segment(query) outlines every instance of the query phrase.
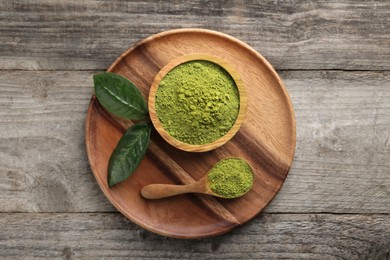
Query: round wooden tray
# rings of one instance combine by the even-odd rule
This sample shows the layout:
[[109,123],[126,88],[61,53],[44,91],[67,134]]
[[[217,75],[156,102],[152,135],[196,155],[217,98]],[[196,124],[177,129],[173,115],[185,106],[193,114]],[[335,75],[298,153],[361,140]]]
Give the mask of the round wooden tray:
[[[201,238],[223,234],[248,221],[266,207],[282,186],[291,166],[295,149],[295,120],[292,105],[284,85],[271,65],[258,53],[248,45],[226,34],[202,29],[180,29],[163,32],[144,39],[124,53],[110,66],[108,70],[126,77],[140,89],[146,100],[153,80],[162,67],[174,59],[190,53],[203,53],[219,57],[230,63],[240,74],[248,94],[248,104],[246,118],[237,134],[226,144],[215,150],[203,153],[192,153],[179,150],[171,146],[153,130],[147,154],[134,174],[125,181],[109,189],[107,182],[107,167],[109,158],[121,136],[131,123],[113,117],[102,108],[93,96],[87,113],[86,126],[86,139],[87,153],[92,170],[101,189],[114,206],[129,219],[148,230],[167,236],[181,238]],[[252,165],[255,175],[253,189],[241,198],[229,200],[215,198],[207,195],[187,194],[159,200],[147,200],[141,197],[140,191],[143,186],[153,183],[187,184],[199,179],[216,163],[224,157],[239,157],[246,160]]]

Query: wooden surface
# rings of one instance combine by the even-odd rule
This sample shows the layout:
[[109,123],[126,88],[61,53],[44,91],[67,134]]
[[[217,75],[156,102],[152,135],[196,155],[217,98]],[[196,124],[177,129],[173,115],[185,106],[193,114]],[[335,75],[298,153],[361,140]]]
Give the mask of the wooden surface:
[[[194,51],[216,57],[226,62],[238,72],[249,96],[245,101],[246,117],[234,138],[219,148],[203,153],[190,153],[176,149],[163,140],[160,135],[152,131],[151,140],[154,144],[149,149],[136,171],[125,181],[109,189],[107,182],[107,169],[110,156],[120,138],[126,129],[118,120],[114,120],[100,105],[94,97],[87,111],[86,126],[86,140],[87,152],[91,168],[102,191],[118,210],[131,220],[143,227],[156,233],[178,238],[202,238],[226,233],[236,226],[247,222],[266,207],[279,190],[284,181],[291,166],[295,147],[295,120],[290,101],[278,76],[266,60],[244,43],[224,34],[215,31],[196,29],[170,30],[151,36],[128,50],[110,66],[109,70],[127,78],[136,85],[147,99],[153,85],[154,80],[165,68],[186,57],[194,55]],[[156,183],[175,184],[190,184],[201,178],[218,162],[226,157],[238,157],[250,163],[254,173],[254,183],[252,188],[245,196],[232,200],[226,200],[207,197],[206,201],[212,203],[203,204],[204,195],[195,194],[178,196],[159,201],[144,200],[139,194],[143,186]],[[171,171],[174,164],[180,171]],[[155,121],[155,113],[151,112],[152,121]],[[227,135],[234,133],[229,131]]]
[[112,213],[23,213],[16,214],[0,213],[0,223],[2,227],[2,236],[7,237],[2,242],[2,247],[8,250],[2,250],[2,256],[13,259],[17,256],[28,256],[32,258],[69,259],[76,258],[88,259],[103,258],[149,259],[154,258],[165,259],[271,259],[385,259],[388,254],[388,234],[383,231],[390,229],[390,220],[387,215],[375,214],[368,215],[320,214],[264,214],[229,234],[217,238],[187,241],[159,236],[141,229],[118,214]]
[[[390,171],[390,106],[390,41],[389,1],[263,1],[258,4],[248,1],[211,2],[195,1],[190,5],[174,2],[54,1],[0,1],[0,192],[0,258],[77,258],[105,257],[194,259],[198,258],[323,259],[389,259],[390,239]],[[266,57],[278,71],[291,97],[297,120],[297,147],[292,168],[280,192],[264,212],[245,225],[221,237],[191,241],[171,239],[150,233],[129,222],[111,206],[98,187],[87,162],[83,135],[85,115],[92,92],[92,75],[107,68],[117,56],[135,42],[154,33],[173,28],[193,26],[219,30],[245,41]]]

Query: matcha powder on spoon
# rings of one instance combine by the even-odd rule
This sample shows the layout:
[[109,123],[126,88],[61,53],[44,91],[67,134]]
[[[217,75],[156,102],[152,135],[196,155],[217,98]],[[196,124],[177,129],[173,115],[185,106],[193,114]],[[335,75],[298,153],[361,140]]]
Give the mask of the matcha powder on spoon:
[[171,136],[180,141],[189,144],[198,145],[210,143],[222,137],[232,128],[237,118],[239,111],[239,94],[235,83],[231,76],[220,66],[212,62],[196,60],[184,63],[177,66],[168,73],[161,81],[156,94],[156,113],[163,127]]
[[208,174],[208,179],[210,183],[210,189],[216,194],[225,198],[236,198],[241,196],[250,190],[253,184],[253,173],[252,169],[249,164],[245,161],[238,158],[228,158],[223,160],[222,160],[214,166],[212,170]]

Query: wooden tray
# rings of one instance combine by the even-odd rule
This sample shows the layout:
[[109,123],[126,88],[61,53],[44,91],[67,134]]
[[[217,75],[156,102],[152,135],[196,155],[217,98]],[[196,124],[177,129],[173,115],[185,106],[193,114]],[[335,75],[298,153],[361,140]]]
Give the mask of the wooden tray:
[[[126,77],[140,89],[146,100],[152,81],[161,68],[172,60],[186,54],[195,53],[204,53],[219,57],[230,63],[241,75],[248,93],[248,103],[247,116],[240,130],[227,144],[213,151],[202,153],[191,153],[178,150],[169,145],[153,130],[151,136],[152,140],[147,153],[136,172],[125,181],[109,189],[107,183],[107,166],[109,158],[119,139],[131,122],[122,121],[108,114],[93,96],[88,109],[86,123],[86,142],[88,157],[92,170],[101,189],[114,206],[129,219],[148,230],[167,236],[181,238],[201,238],[223,234],[248,221],[266,207],[282,186],[291,166],[295,149],[295,120],[292,106],[284,85],[270,64],[258,53],[246,44],[228,35],[214,31],[199,29],[180,29],[160,33],[147,38],[138,43],[124,53],[110,66],[108,70]],[[184,195],[158,200],[146,200],[141,197],[140,190],[145,185],[153,183],[190,183],[200,178],[216,163],[224,157],[239,157],[248,161],[254,167],[255,177],[253,189],[241,198],[231,200],[219,199],[205,195]]]

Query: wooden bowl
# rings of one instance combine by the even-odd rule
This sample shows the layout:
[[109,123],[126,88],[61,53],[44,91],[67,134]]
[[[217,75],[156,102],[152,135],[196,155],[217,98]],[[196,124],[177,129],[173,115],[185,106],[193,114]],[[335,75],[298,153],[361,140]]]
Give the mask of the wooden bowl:
[[[222,59],[208,54],[195,53],[191,54],[185,55],[173,60],[163,67],[156,76],[151,86],[148,101],[148,105],[150,117],[153,124],[158,133],[170,144],[178,149],[190,152],[204,152],[212,150],[223,145],[231,139],[238,131],[245,117],[247,106],[247,96],[244,84],[238,72],[229,63]],[[239,95],[240,104],[239,111],[237,118],[231,129],[223,136],[216,140],[210,143],[198,145],[196,145],[185,143],[171,136],[164,128],[156,113],[155,103],[156,99],[156,94],[161,81],[165,76],[169,72],[177,66],[186,62],[197,60],[202,60],[209,61],[218,65],[227,71],[233,79],[236,85]]]

